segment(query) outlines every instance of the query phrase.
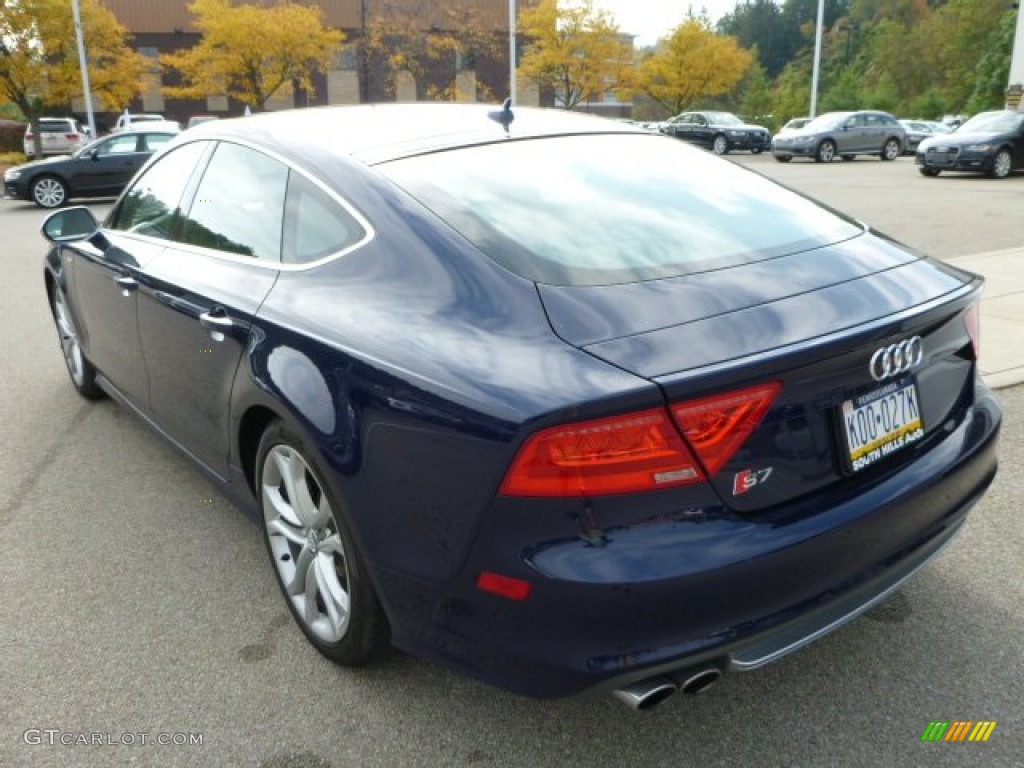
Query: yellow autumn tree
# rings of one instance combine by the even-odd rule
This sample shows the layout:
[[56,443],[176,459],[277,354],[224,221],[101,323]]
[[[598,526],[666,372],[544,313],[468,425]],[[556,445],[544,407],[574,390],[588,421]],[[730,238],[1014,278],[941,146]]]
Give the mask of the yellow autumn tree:
[[519,15],[518,31],[527,41],[518,72],[522,78],[554,91],[556,104],[571,110],[582,103],[602,97],[609,90],[621,91],[627,71],[632,62],[632,47],[630,39],[622,35],[610,14],[594,7],[592,0],[587,0],[571,5],[550,0],[542,0],[536,7],[524,9]]
[[366,35],[361,42],[363,61],[370,64],[389,94],[395,96],[398,74],[403,71],[411,74],[416,84],[417,98],[441,101],[475,100],[491,100],[495,96],[481,83],[476,84],[476,93],[460,93],[458,85],[458,71],[473,69],[477,58],[491,56],[506,42],[487,25],[473,6],[438,3],[434,0],[377,0],[367,21]]
[[753,53],[742,48],[734,37],[716,34],[703,19],[690,18],[675,28],[669,36],[659,41],[654,52],[644,59],[634,73],[632,82],[635,88],[643,92],[673,115],[686,110],[702,97],[719,95],[730,92],[739,84],[754,60]]
[[183,84],[163,87],[164,95],[174,98],[204,98],[210,94],[233,97],[256,110],[264,109],[268,100],[277,95],[288,95],[295,85],[308,91],[314,91],[313,77],[316,72],[326,71],[344,39],[343,32],[325,27],[320,8],[285,2],[266,7],[248,4],[231,5],[230,0],[195,0],[188,7],[202,36],[197,46],[161,56],[161,64],[179,74]]
[[[41,153],[38,118],[47,111],[68,111],[72,100],[83,95],[82,79],[71,3],[66,0],[6,0],[0,3],[0,101],[14,102],[33,126],[38,157]],[[127,31],[110,11],[95,0],[81,0],[80,7],[84,41],[88,53],[90,86],[102,99],[107,110],[121,110],[146,86],[146,59],[127,45]]]

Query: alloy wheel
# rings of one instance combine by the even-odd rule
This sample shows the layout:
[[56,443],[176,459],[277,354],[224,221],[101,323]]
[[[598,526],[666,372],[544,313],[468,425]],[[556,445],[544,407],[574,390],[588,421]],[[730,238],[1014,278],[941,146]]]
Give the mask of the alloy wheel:
[[284,444],[276,444],[267,454],[262,468],[261,481],[262,504],[269,547],[283,588],[297,615],[312,635],[324,642],[337,643],[347,634],[351,612],[350,578],[347,556],[330,503],[303,456],[296,449]]
[[61,291],[58,289],[54,291],[53,307],[60,342],[64,358],[70,375],[74,384],[80,388],[85,384],[85,362],[73,323],[70,317],[67,306]]
[[993,170],[993,176],[997,178],[1004,178],[1009,175],[1012,165],[1012,159],[1010,154],[1007,150],[1003,149],[998,152],[994,161]]
[[57,179],[52,177],[45,177],[36,181],[32,187],[32,195],[35,202],[42,207],[47,208],[56,208],[63,204],[66,198],[66,189],[63,183]]

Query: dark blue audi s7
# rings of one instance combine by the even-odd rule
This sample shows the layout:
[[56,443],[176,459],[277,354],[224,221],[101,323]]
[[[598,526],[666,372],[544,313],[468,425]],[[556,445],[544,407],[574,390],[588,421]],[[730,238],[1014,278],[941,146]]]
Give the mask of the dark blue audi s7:
[[85,398],[113,397],[186,453],[262,526],[272,566],[297,625],[319,651],[342,665],[363,664],[389,644],[531,697],[608,689],[637,709],[651,706],[675,691],[703,691],[725,671],[754,669],[812,641],[881,601],[951,541],[995,475],[1001,409],[978,375],[980,278],[913,252],[858,222],[687,144],[604,119],[505,105],[385,105],[312,109],[207,123],[179,136],[141,170],[101,224],[83,207],[57,211],[46,222],[45,285],[72,383]]

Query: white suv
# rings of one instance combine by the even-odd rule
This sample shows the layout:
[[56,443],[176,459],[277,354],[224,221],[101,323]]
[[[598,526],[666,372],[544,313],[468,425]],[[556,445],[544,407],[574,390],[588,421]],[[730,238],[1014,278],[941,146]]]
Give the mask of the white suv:
[[124,113],[119,116],[112,132],[117,132],[125,130],[129,127],[143,123],[160,122],[167,122],[163,115],[157,114],[134,114]]
[[[66,118],[41,117],[39,121],[40,130],[42,138],[42,155],[57,155],[70,154],[84,146],[90,140],[86,131],[75,118]],[[33,157],[35,153],[34,138],[30,124],[26,129],[23,144],[24,154],[29,157]]]

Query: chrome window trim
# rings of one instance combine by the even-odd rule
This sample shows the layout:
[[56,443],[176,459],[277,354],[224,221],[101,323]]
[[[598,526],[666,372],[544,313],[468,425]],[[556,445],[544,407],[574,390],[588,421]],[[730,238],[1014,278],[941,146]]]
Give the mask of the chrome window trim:
[[215,136],[203,136],[175,145],[176,148],[200,142],[209,142],[214,144],[231,143],[259,152],[282,164],[290,171],[301,175],[327,195],[350,215],[364,230],[364,236],[355,243],[315,261],[298,264],[287,264],[280,260],[275,261],[233,254],[180,241],[154,237],[123,230],[111,229],[105,226],[100,229],[124,237],[136,239],[142,242],[159,245],[241,264],[246,264],[278,272],[300,272],[316,268],[354,252],[371,242],[376,236],[375,229],[357,208],[319,179],[285,158],[278,153],[251,142],[235,138],[222,138]]

